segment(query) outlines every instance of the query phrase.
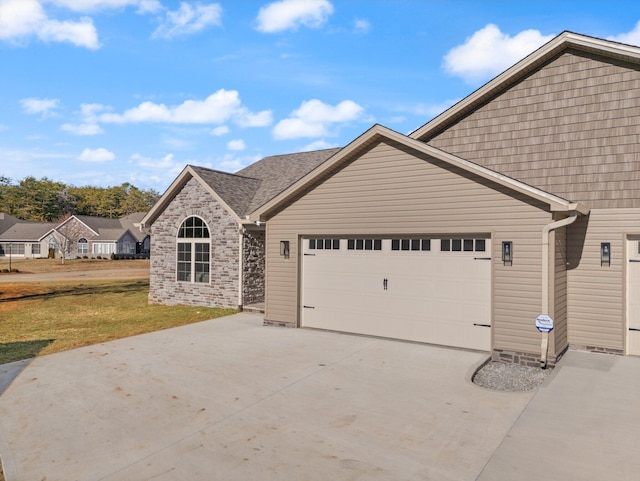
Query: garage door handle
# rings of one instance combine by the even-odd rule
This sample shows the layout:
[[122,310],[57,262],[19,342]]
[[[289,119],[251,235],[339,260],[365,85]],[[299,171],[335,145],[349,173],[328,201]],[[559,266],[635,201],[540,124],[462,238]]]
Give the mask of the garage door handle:
[[314,256],[317,254],[313,254],[305,253],[304,256]]
[[304,305],[303,308],[308,309],[315,309],[315,307],[314,306],[310,306]]
[[385,278],[383,280],[383,288],[384,290],[388,290],[388,280],[389,279]]
[[640,259],[630,259],[629,262],[640,262]]
[[474,260],[491,260],[491,257],[474,257]]
[[480,327],[489,327],[490,329],[491,325],[489,324],[475,323],[472,325]]
[[627,330],[632,331],[640,331],[640,328],[630,328]]

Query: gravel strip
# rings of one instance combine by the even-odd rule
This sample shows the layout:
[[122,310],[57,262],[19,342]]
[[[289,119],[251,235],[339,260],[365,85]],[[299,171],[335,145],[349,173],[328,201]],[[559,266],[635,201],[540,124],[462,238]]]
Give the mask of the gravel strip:
[[501,391],[529,391],[538,387],[552,372],[552,368],[544,369],[533,367],[528,367],[512,363],[496,362],[488,362],[475,373],[472,380],[477,385],[490,389]]

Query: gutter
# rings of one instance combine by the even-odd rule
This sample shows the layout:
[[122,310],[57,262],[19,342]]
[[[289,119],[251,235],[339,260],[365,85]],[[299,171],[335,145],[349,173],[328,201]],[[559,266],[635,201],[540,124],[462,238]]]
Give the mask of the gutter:
[[[542,233],[542,314],[549,315],[549,240],[551,231],[574,223],[578,215],[578,210],[572,210],[567,218],[549,224],[544,227]],[[547,365],[547,356],[549,337],[549,332],[543,332],[541,344],[541,357],[540,366],[544,369]]]

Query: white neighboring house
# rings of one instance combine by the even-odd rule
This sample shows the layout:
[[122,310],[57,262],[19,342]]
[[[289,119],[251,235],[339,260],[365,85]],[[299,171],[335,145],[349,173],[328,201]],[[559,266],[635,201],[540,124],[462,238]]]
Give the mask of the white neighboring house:
[[20,258],[34,258],[47,257],[48,254],[46,242],[43,246],[43,240],[52,229],[56,227],[57,223],[49,223],[33,222],[21,220],[0,211],[0,257],[5,257],[14,256]]
[[92,216],[73,215],[59,223],[41,223],[24,221],[0,212],[0,257],[9,255],[27,258],[37,258],[63,255],[68,258],[77,257],[105,257],[113,254],[124,257],[131,256],[149,256],[150,240],[148,233],[140,231],[138,224],[146,213],[135,213],[119,219],[114,219]]

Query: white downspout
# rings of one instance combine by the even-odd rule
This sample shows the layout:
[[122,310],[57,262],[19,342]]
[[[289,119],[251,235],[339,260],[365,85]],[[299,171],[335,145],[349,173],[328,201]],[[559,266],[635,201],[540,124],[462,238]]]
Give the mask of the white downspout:
[[[559,228],[572,224],[577,218],[577,211],[571,211],[569,217],[552,223],[545,226],[542,232],[542,314],[549,315],[549,244],[550,232]],[[549,332],[542,333],[541,350],[541,368],[546,368],[547,362],[547,356],[549,337]]]

